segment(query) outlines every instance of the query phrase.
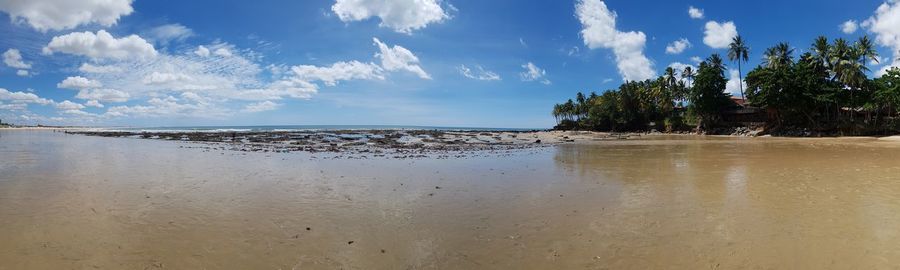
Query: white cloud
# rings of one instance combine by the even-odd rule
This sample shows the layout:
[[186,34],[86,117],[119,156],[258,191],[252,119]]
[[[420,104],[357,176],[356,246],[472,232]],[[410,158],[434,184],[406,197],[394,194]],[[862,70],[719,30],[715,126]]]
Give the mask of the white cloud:
[[689,13],[690,18],[695,19],[703,19],[704,17],[704,11],[701,9],[690,6],[688,10],[688,15]]
[[676,72],[676,77],[679,81],[680,80],[684,79],[683,74],[682,74],[685,69],[686,68],[690,66],[693,72],[697,72],[697,67],[693,65],[677,62],[673,62],[668,66],[673,68]]
[[580,48],[577,46],[573,46],[572,48],[567,51],[567,55],[570,56],[575,56],[579,55],[580,51]]
[[58,110],[68,111],[71,110],[80,110],[85,108],[85,106],[84,105],[69,101],[70,100],[64,100],[63,102],[59,102],[54,105]]
[[584,43],[591,49],[601,48],[612,49],[616,57],[617,66],[620,74],[624,80],[629,81],[649,79],[656,76],[651,61],[642,53],[646,43],[646,35],[642,32],[621,32],[616,29],[616,13],[608,9],[604,2],[600,0],[579,0],[576,5],[576,14],[584,28],[581,32]]
[[840,25],[839,27],[843,33],[848,34],[852,34],[856,32],[859,26],[856,20],[848,20]]
[[142,82],[147,85],[163,85],[173,83],[190,83],[193,79],[189,76],[184,74],[178,73],[163,73],[155,71],[148,75],[143,78]]
[[694,56],[689,59],[696,64],[698,64],[699,65],[702,61],[703,63],[703,59],[701,57],[697,56]]
[[213,53],[214,54],[218,56],[225,57],[232,57],[233,55],[229,49],[227,48],[222,47],[215,50]]
[[26,77],[30,75],[29,71],[27,70],[17,70],[16,75],[23,77]]
[[97,100],[89,100],[83,105],[90,107],[102,108],[105,106],[102,104]]
[[[371,61],[367,62],[352,60],[322,66],[312,65],[271,65],[263,70],[259,63],[262,58],[261,54],[225,43],[203,45],[209,55],[195,53],[195,48],[182,48],[174,53],[160,52],[156,57],[144,58],[127,57],[119,59],[113,58],[82,64],[78,69],[80,78],[65,83],[66,87],[80,89],[75,98],[86,101],[85,105],[104,105],[105,112],[98,115],[76,113],[78,117],[100,119],[172,117],[195,117],[221,119],[238,113],[248,113],[247,104],[240,101],[253,101],[257,105],[248,108],[262,110],[264,105],[281,104],[283,99],[308,99],[317,93],[320,87],[336,85],[343,81],[354,80],[384,80],[393,71],[409,71],[418,75],[430,78],[419,66],[419,59],[404,47],[391,46],[375,41],[379,49]],[[221,57],[213,53],[220,50],[229,52],[231,57]],[[127,101],[134,104],[112,106],[108,104]]]
[[413,31],[421,29],[432,23],[439,23],[449,19],[450,15],[443,8],[440,0],[337,0],[331,9],[344,22],[360,21],[375,17],[380,19],[380,26],[390,28],[397,32],[409,34]]
[[148,31],[148,37],[152,40],[156,41],[157,43],[165,45],[173,41],[183,41],[188,38],[194,35],[193,31],[191,29],[179,24],[167,24],[160,26],[156,27]]
[[483,69],[480,65],[476,65],[477,71],[473,71],[465,65],[460,65],[458,68],[459,72],[464,76],[471,79],[481,80],[488,81],[498,81],[502,78],[497,74],[491,71],[487,71]]
[[412,52],[405,48],[398,45],[390,47],[376,38],[373,38],[375,45],[379,47],[380,52],[376,54],[376,57],[381,59],[381,65],[385,70],[390,71],[405,70],[413,73],[423,79],[431,79],[430,75],[423,70],[419,65],[419,59]]
[[373,63],[364,63],[357,61],[352,61],[348,62],[338,62],[326,67],[321,67],[309,65],[301,65],[290,67],[296,79],[308,82],[322,81],[329,86],[337,85],[338,81],[355,80],[361,79],[364,80],[384,80],[383,69]]
[[693,45],[685,38],[681,38],[681,39],[674,41],[666,46],[666,53],[669,54],[679,54],[685,51],[686,49],[691,47]]
[[278,108],[282,105],[271,101],[263,101],[261,102],[253,103],[246,105],[242,111],[244,112],[251,113],[270,111],[278,109]]
[[886,73],[886,71],[892,67],[900,67],[900,60],[895,60],[900,57],[900,41],[900,1],[887,1],[879,6],[871,17],[862,23],[862,26],[866,28],[871,32],[875,34],[875,40],[879,45],[890,48],[893,53],[892,59],[896,59],[891,63],[885,65],[876,72],[876,76],[880,76]]
[[0,100],[13,102],[14,103],[30,103],[43,105],[47,105],[52,103],[52,101],[47,99],[41,98],[33,93],[19,92],[12,92],[2,88],[0,88]]
[[129,94],[122,91],[111,89],[86,89],[84,90],[80,90],[75,97],[76,98],[84,100],[92,100],[104,102],[125,102],[129,100],[130,96]]
[[521,65],[524,70],[520,75],[521,79],[528,82],[533,81],[538,81],[543,84],[548,85],[552,83],[551,81],[545,78],[546,74],[546,70],[540,68],[531,62]]
[[88,73],[117,73],[123,71],[119,68],[114,66],[103,66],[93,65],[89,63],[83,63],[79,68],[80,73],[81,72]]
[[102,83],[98,81],[79,76],[72,77],[68,77],[61,82],[57,84],[58,88],[70,89],[74,89],[78,90],[82,89],[95,88],[102,87]]
[[20,51],[16,49],[9,49],[3,53],[3,59],[5,64],[10,67],[20,69],[30,69],[32,65],[29,63],[24,62],[22,57]]
[[710,47],[716,49],[723,49],[728,47],[734,37],[736,37],[738,34],[735,24],[731,21],[720,23],[713,21],[706,22],[705,28],[703,42]]
[[16,103],[6,104],[0,103],[0,110],[17,111],[26,111],[28,105],[24,103]]
[[201,45],[199,46],[198,46],[197,50],[194,51],[195,54],[202,57],[208,57],[210,54],[210,50],[206,47],[202,45]]
[[75,32],[60,36],[54,37],[47,46],[42,49],[45,54],[52,54],[56,52],[85,56],[95,60],[102,59],[113,59],[118,60],[134,58],[150,58],[154,57],[158,54],[152,45],[142,38],[136,35],[132,35],[122,38],[115,38],[110,34],[104,30],[99,30],[96,34],[89,32]]
[[7,12],[14,23],[26,23],[38,31],[45,32],[49,30],[62,30],[71,29],[84,24],[96,23],[107,27],[116,24],[120,17],[133,13],[132,0],[81,0],[77,1],[69,0],[5,0],[0,2],[0,11]]
[[190,102],[184,102],[172,96],[167,96],[162,98],[153,98],[147,101],[146,105],[122,106],[116,106],[109,108],[104,115],[108,117],[122,117],[129,116],[141,118],[170,117],[197,117],[217,119],[224,118],[232,113],[211,103],[199,102],[192,103]]
[[741,97],[741,85],[743,84],[744,89],[746,89],[746,82],[741,81],[739,72],[736,70],[730,70],[729,75],[730,75],[729,79],[727,83],[725,92],[730,94],[735,97]]

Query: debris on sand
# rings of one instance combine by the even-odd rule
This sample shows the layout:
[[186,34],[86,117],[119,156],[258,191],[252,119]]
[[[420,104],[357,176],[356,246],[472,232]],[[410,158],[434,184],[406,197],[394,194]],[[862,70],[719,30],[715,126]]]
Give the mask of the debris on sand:
[[482,151],[502,151],[540,148],[579,141],[592,141],[619,138],[608,133],[549,131],[480,131],[446,130],[323,130],[263,131],[142,131],[91,130],[74,130],[66,133],[92,136],[166,140],[202,143],[205,150],[229,150],[245,152],[276,153],[301,152],[316,153],[334,153],[343,158],[391,157],[396,158],[413,158],[435,155],[442,158],[463,157],[470,153]]

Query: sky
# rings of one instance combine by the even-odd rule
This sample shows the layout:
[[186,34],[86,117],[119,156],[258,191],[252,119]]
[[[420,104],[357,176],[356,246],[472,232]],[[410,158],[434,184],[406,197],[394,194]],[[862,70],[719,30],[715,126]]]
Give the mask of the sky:
[[[258,1],[90,0],[0,0],[0,121],[22,124],[113,126],[329,125],[401,125],[518,128],[549,128],[555,123],[550,113],[553,104],[572,98],[578,92],[601,92],[617,88],[623,81],[655,78],[668,67],[693,66],[713,53],[725,55],[728,42],[736,35],[742,36],[751,49],[749,63],[742,64],[743,75],[760,63],[764,49],[782,41],[795,48],[795,56],[807,51],[816,36],[854,40],[866,34],[876,42],[882,61],[870,64],[871,76],[879,76],[886,68],[900,65],[900,0],[701,1],[499,0],[362,0]],[[736,63],[728,62],[729,92],[739,96],[740,81]]]

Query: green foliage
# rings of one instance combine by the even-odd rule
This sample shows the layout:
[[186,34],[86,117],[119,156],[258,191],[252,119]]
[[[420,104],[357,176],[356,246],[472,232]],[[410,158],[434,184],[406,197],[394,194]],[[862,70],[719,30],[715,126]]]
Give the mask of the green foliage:
[[714,54],[705,61],[700,63],[694,84],[688,95],[692,110],[696,113],[700,121],[698,127],[703,128],[714,123],[719,117],[721,112],[733,104],[730,100],[730,96],[723,91],[726,89],[727,80],[724,75],[725,68],[718,54]]
[[[793,54],[795,49],[786,43],[780,43],[764,51],[763,64],[746,74],[746,96],[750,106],[765,109],[769,120],[768,126],[775,129],[786,127],[803,128],[833,134],[868,134],[900,132],[900,68],[893,68],[877,79],[870,79],[867,64],[871,62],[877,63],[879,59],[873,43],[866,35],[851,43],[843,39],[830,40],[825,37],[817,37],[808,50],[797,59]],[[575,99],[554,106],[553,114],[562,126],[575,129],[623,131],[644,131],[653,126],[664,126],[667,131],[681,130],[687,125],[694,125],[700,129],[711,128],[716,125],[722,113],[735,105],[724,91],[727,83],[723,61],[719,54],[714,54],[699,64],[698,69],[686,68],[683,72],[668,67],[661,76],[654,80],[624,83],[618,89],[608,90],[599,95],[593,93],[587,96],[579,92]],[[749,49],[741,37],[736,37],[729,46],[728,58],[739,66],[749,58]],[[686,108],[675,104],[687,104]]]

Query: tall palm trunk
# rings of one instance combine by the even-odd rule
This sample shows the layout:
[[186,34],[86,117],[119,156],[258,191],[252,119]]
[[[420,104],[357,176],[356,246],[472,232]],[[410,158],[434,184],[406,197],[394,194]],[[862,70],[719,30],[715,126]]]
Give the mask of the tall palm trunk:
[[739,83],[741,94],[741,98],[746,105],[746,100],[745,98],[743,86],[743,82],[741,66],[741,62],[739,59],[738,63],[739,77]]

